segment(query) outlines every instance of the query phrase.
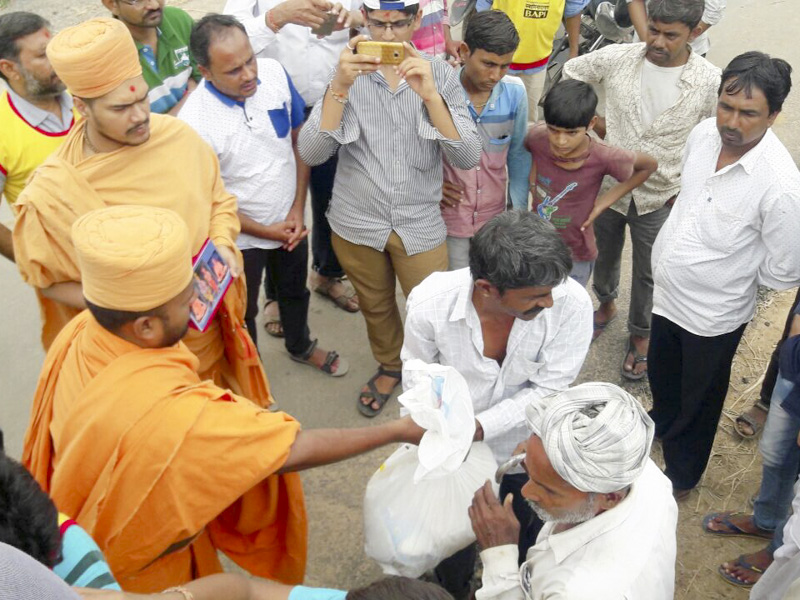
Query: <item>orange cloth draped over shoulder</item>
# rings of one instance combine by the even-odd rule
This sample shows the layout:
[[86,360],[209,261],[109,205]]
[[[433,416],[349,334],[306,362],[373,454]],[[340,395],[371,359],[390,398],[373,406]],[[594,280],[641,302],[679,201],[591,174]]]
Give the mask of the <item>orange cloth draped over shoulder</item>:
[[23,462],[61,511],[71,515],[98,542],[123,590],[153,592],[222,570],[215,551],[219,548],[250,573],[290,584],[302,583],[306,561],[307,525],[301,482],[297,473],[276,474],[286,460],[301,425],[284,413],[272,413],[197,376],[198,359],[181,343],[168,348],[143,349],[103,329],[88,311],[82,312],[63,329],[49,350],[38,384],[24,446]]
[[[83,142],[86,121],[78,123],[67,136],[65,143],[38,168],[17,201],[18,214],[13,236],[16,259],[23,279],[37,289],[43,323],[42,340],[46,350],[61,329],[80,311],[44,297],[40,290],[61,282],[80,282],[81,278],[70,236],[70,228],[78,217],[94,209],[119,205],[145,205],[170,209],[182,217],[189,229],[192,253],[197,255],[206,239],[234,250],[241,263],[241,255],[234,244],[240,228],[235,197],[226,191],[220,176],[218,160],[212,148],[187,125],[173,117],[153,114],[150,118],[151,135],[148,141],[138,146],[126,146],[111,152],[84,157]],[[246,293],[243,277],[238,277],[228,290],[222,308],[206,332],[189,331],[183,342],[198,358],[200,376],[266,407],[272,402],[266,377],[255,347],[244,325]]]

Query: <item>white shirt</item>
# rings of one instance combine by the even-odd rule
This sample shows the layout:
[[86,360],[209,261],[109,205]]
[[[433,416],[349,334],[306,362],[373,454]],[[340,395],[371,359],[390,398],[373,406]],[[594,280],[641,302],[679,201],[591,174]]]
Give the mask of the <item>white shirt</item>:
[[[648,126],[644,124],[641,111],[642,83],[642,67],[645,60],[645,43],[631,44],[613,44],[570,60],[564,65],[564,72],[567,77],[595,84],[601,84],[606,95],[606,114],[607,132],[604,142],[630,151],[647,153],[658,160],[658,169],[641,185],[615,203],[611,209],[626,215],[632,199],[635,203],[637,214],[642,215],[662,208],[667,200],[679,192],[681,161],[686,141],[693,127],[702,120],[714,114],[720,80],[720,70],[695,52],[691,52],[679,79],[680,93],[679,99]],[[607,177],[602,190],[606,190],[616,182]]]
[[[471,299],[473,286],[470,270],[466,268],[455,271],[433,273],[414,289],[408,297],[404,345],[400,356],[404,362],[414,358],[455,368],[463,375],[469,386],[476,417],[484,430],[484,437],[499,464],[508,459],[517,445],[530,436],[525,421],[525,408],[528,404],[554,392],[566,389],[576,378],[587,354],[592,334],[592,304],[586,290],[571,278],[552,289],[553,307],[544,310],[531,321],[515,320],[508,339],[506,356],[501,367],[495,360],[483,356],[484,345],[481,324]],[[404,386],[412,385],[410,378],[404,378]]]
[[647,128],[664,112],[676,103],[680,95],[681,91],[679,84],[685,65],[674,67],[662,67],[645,60],[642,65],[641,86],[641,112],[643,125]]
[[772,131],[768,130],[760,142],[737,162],[715,172],[721,144],[715,118],[701,122],[691,133],[684,156],[680,195],[652,248],[652,264],[654,281],[653,312],[667,318],[693,334],[709,337],[729,333],[754,317],[757,287],[760,284],[780,290],[800,285],[800,237],[797,232],[800,221],[800,174],[791,156]]
[[[296,166],[292,143],[292,129],[303,123],[303,103],[292,87],[282,66],[272,59],[257,59],[259,82],[256,93],[241,103],[223,95],[204,79],[188,97],[178,116],[198,132],[203,139],[211,145],[219,159],[221,174],[226,189],[237,197],[239,210],[248,217],[263,225],[271,225],[285,219],[295,200],[296,186]],[[235,242],[241,250],[253,248],[272,249],[281,247],[281,242],[257,237],[241,233]]]
[[647,465],[625,499],[614,508],[572,528],[556,534],[552,533],[555,523],[545,523],[534,546],[529,549],[526,562],[519,568],[517,564],[518,551],[516,544],[490,548],[480,553],[483,564],[483,587],[476,592],[476,600],[672,600],[674,596],[676,549],[677,506],[672,494],[672,485],[668,479],[649,458]]
[[[227,0],[223,12],[236,17],[245,27],[254,52],[261,58],[273,58],[282,64],[289,74],[298,91],[309,107],[316,103],[323,95],[333,68],[338,64],[339,56],[349,39],[349,30],[334,32],[329,36],[319,39],[312,33],[310,28],[293,24],[286,24],[276,35],[266,24],[265,16],[268,11],[284,1],[282,0]],[[347,9],[351,9],[351,0],[338,0]]]

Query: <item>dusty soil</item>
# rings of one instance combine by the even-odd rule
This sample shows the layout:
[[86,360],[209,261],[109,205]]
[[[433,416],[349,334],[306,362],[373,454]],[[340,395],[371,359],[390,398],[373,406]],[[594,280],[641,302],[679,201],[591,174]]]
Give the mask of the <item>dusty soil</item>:
[[[771,295],[747,330],[736,358],[729,394],[710,466],[699,489],[680,508],[676,599],[747,598],[747,593],[729,586],[715,572],[721,562],[761,547],[758,541],[718,539],[705,535],[699,526],[703,515],[713,509],[748,510],[747,500],[757,489],[760,479],[760,459],[755,442],[742,440],[732,434],[731,417],[752,403],[760,388],[759,381],[789,311],[794,291]],[[362,523],[362,499],[367,480],[391,449],[384,449],[341,464],[303,474],[310,520],[308,584],[346,588],[364,584],[380,576],[380,570],[363,556]],[[369,376],[374,367],[365,344],[363,321],[357,314],[345,317],[316,296],[312,301],[311,326],[323,339],[336,340],[353,364],[347,381],[332,383],[311,378],[305,369],[289,362],[277,341],[265,338],[260,347],[275,392],[283,408],[296,416],[307,427],[365,425],[352,407],[358,382]],[[620,302],[621,316],[592,347],[579,381],[600,380],[623,384],[619,371],[626,335],[623,315],[627,312],[627,289],[630,276],[629,256],[625,258]],[[99,0],[0,0],[0,11],[30,10],[48,17],[57,30],[105,12]],[[195,17],[223,7],[223,0],[177,0],[168,2],[182,7]],[[651,402],[647,382],[626,385],[646,406]],[[735,9],[745,10],[753,0],[730,0],[728,22],[736,18]],[[790,150],[799,150],[793,133],[786,124],[778,134],[785,134]],[[24,421],[9,436],[16,450],[21,442]],[[386,421],[397,413],[391,406],[377,421]],[[773,32],[759,36],[769,46]],[[36,366],[26,385],[30,388],[35,381]],[[790,95],[789,108],[798,105]],[[786,9],[786,19],[797,18]],[[771,3],[780,11],[781,0]],[[660,449],[654,449],[654,456],[658,461]]]

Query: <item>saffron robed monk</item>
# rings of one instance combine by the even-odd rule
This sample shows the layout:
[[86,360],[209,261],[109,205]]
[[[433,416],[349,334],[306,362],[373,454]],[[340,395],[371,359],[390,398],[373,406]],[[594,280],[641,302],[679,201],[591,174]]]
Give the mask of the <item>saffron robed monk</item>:
[[[190,127],[171,117],[149,114],[148,86],[144,81],[135,45],[125,25],[111,18],[97,18],[59,32],[47,46],[47,54],[57,74],[72,92],[76,108],[84,118],[70,133],[61,147],[37,169],[18,201],[18,217],[14,231],[14,246],[23,279],[36,288],[42,311],[42,340],[46,349],[67,322],[85,308],[80,285],[82,277],[70,237],[70,226],[81,214],[110,205],[154,205],[177,212],[188,225],[192,255],[197,254],[210,237],[234,273],[241,273],[241,257],[234,242],[240,230],[235,197],[225,191],[215,153]],[[243,281],[238,277],[227,293],[219,314],[206,332],[188,331],[184,342],[200,360],[200,374],[266,407],[271,402],[267,382],[255,348],[243,324],[246,296]]]
[[196,296],[192,283],[190,235],[183,219],[171,210],[141,206],[119,206],[95,210],[77,219],[72,228],[76,260],[82,274],[82,292],[88,307],[63,328],[48,352],[34,399],[31,420],[25,439],[22,461],[59,508],[70,515],[95,539],[123,590],[153,592],[222,570],[217,555],[218,550],[255,575],[289,584],[302,583],[305,568],[307,523],[300,480],[295,471],[335,462],[392,442],[418,443],[423,431],[407,417],[370,428],[302,430],[299,423],[285,413],[271,412],[198,375],[199,359],[180,341],[187,329],[190,305]]

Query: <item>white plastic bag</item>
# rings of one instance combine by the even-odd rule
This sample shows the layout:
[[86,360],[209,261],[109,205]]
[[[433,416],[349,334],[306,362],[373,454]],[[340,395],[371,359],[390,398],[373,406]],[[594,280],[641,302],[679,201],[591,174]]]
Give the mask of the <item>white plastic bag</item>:
[[428,364],[416,359],[405,363],[403,373],[408,389],[398,399],[418,425],[426,430],[419,445],[419,464],[414,477],[415,484],[425,478],[436,478],[453,472],[460,467],[471,445],[475,429],[474,411],[467,383],[461,374],[453,368],[434,364]]
[[403,445],[387,459],[369,481],[365,496],[365,553],[379,563],[385,574],[417,578],[446,558],[475,541],[468,512],[475,492],[489,479],[498,493],[493,477],[497,466],[491,449],[481,441],[471,445],[467,458],[454,472],[416,482],[416,473],[420,465],[417,446]]

